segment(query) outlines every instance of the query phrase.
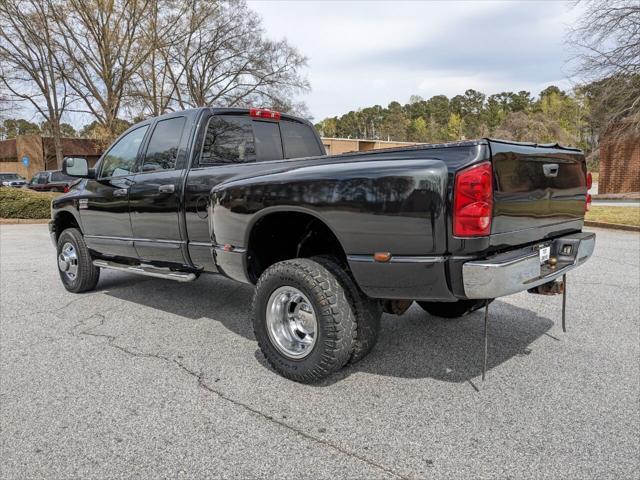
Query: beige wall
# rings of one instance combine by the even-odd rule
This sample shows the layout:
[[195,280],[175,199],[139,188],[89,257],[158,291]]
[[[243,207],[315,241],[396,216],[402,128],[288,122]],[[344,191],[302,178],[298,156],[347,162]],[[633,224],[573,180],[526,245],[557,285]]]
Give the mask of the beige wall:
[[[20,136],[15,139],[16,158],[0,158],[0,172],[6,172],[17,173],[29,180],[36,172],[47,169],[44,163],[44,153],[43,139],[38,135],[31,135],[27,136]],[[360,152],[388,148],[418,145],[417,143],[358,139],[322,138],[322,142],[328,154],[333,155],[351,152]],[[80,139],[65,139],[66,142],[63,147],[64,154],[71,156],[81,156],[87,158],[90,164],[94,164],[101,152],[97,145],[89,145],[88,140]],[[22,159],[26,154],[30,160],[29,168],[25,168],[22,163]],[[55,163],[48,165],[49,169],[55,168]],[[5,148],[4,151],[11,151],[11,148]]]
[[[26,136],[19,136],[14,139],[0,141],[0,172],[9,173],[16,173],[29,180],[36,172],[44,170],[52,170],[58,168],[54,152],[53,141],[50,137],[42,137],[38,135],[28,135]],[[93,167],[101,154],[104,147],[99,141],[89,139],[63,138],[62,143],[63,155],[82,157],[88,160],[90,167]],[[25,155],[29,157],[29,167],[25,168],[21,161]]]
[[400,142],[376,140],[354,139],[349,139],[322,137],[321,140],[328,154],[334,155],[351,152],[360,152],[381,149],[408,146],[419,145],[418,143],[406,142]]
[[[15,139],[16,143],[16,157],[13,159],[3,159],[0,163],[0,172],[11,173],[16,173],[22,176],[28,180],[37,172],[45,169],[44,167],[42,138],[38,135],[29,135],[25,136],[20,136]],[[21,160],[25,155],[29,157],[29,167],[25,168]]]

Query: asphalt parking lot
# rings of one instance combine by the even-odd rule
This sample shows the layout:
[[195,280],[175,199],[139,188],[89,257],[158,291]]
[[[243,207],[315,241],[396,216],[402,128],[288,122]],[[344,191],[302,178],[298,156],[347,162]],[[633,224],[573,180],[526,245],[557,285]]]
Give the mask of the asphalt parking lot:
[[403,317],[384,316],[380,342],[370,356],[318,386],[300,385],[281,378],[268,368],[254,341],[248,318],[252,287],[208,275],[189,285],[105,271],[95,292],[81,295],[67,294],[59,280],[46,225],[1,225],[0,230],[0,476],[4,479],[47,478],[207,478],[640,478],[640,234],[599,229],[595,257],[568,277],[568,334],[560,326],[561,298],[519,294],[495,301],[491,306],[488,380],[481,382],[482,312],[455,321],[432,318],[415,305]]

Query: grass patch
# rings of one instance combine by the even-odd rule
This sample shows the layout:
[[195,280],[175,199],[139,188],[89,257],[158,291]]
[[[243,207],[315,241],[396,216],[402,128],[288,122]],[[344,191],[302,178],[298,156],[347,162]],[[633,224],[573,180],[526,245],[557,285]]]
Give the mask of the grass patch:
[[590,210],[586,215],[586,221],[592,221],[636,226],[640,226],[640,207],[597,206],[592,205]]
[[37,192],[21,188],[16,188],[0,187],[0,218],[23,219],[45,219],[50,217],[50,207],[52,199],[56,198],[61,193],[43,192]]

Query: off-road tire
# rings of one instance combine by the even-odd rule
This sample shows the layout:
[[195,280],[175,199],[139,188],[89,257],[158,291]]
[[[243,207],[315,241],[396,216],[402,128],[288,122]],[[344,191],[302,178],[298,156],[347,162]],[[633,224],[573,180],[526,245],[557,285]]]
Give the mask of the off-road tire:
[[368,297],[357,285],[351,276],[335,257],[327,256],[318,256],[311,259],[321,264],[335,276],[343,286],[353,310],[355,317],[356,324],[355,333],[352,343],[352,352],[349,361],[350,364],[354,364],[368,355],[377,342],[379,334],[382,312],[382,303],[378,300]]
[[[320,263],[310,259],[301,259],[284,260],[269,267],[260,277],[257,283],[252,305],[254,333],[263,354],[273,369],[286,378],[303,383],[313,383],[319,381],[340,369],[347,363],[351,355],[355,324],[355,317],[345,289],[333,273]],[[317,337],[311,353],[300,359],[292,359],[281,353],[273,344],[267,331],[266,309],[269,298],[274,291],[283,286],[292,286],[304,293],[312,304],[317,320]]]
[[92,258],[84,240],[82,233],[77,228],[67,228],[60,235],[57,242],[57,254],[59,255],[63,246],[67,243],[71,243],[76,249],[78,260],[78,270],[75,278],[71,279],[62,271],[58,268],[61,280],[65,288],[69,291],[75,293],[79,293],[95,289],[99,279],[100,273],[100,269],[92,264]]
[[468,314],[484,306],[487,300],[459,300],[456,302],[437,302],[417,301],[418,305],[425,311],[431,315],[444,318],[458,318]]

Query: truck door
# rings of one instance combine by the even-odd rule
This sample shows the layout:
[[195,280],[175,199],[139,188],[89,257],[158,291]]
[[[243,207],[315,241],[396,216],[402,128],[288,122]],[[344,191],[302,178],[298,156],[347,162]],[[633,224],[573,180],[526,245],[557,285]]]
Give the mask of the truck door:
[[212,189],[217,185],[236,175],[255,170],[256,148],[251,118],[247,116],[233,115],[216,115],[203,119],[203,128],[196,142],[194,161],[186,181],[185,204],[185,218],[189,243],[189,254],[194,264],[210,271],[216,271],[212,250],[216,244],[209,216]]
[[128,202],[129,188],[132,182],[134,167],[149,124],[143,124],[119,138],[102,157],[97,171],[96,179],[88,179],[84,192],[87,196],[79,201],[79,206],[83,229],[88,247],[102,254],[133,258],[137,257],[133,242]]
[[181,233],[179,213],[182,183],[181,178],[184,171],[177,159],[184,157],[186,147],[182,144],[183,136],[189,136],[185,133],[186,116],[173,116],[157,121],[154,125],[136,175],[129,190],[129,207],[136,251],[140,260],[185,264],[182,248],[183,240]]

